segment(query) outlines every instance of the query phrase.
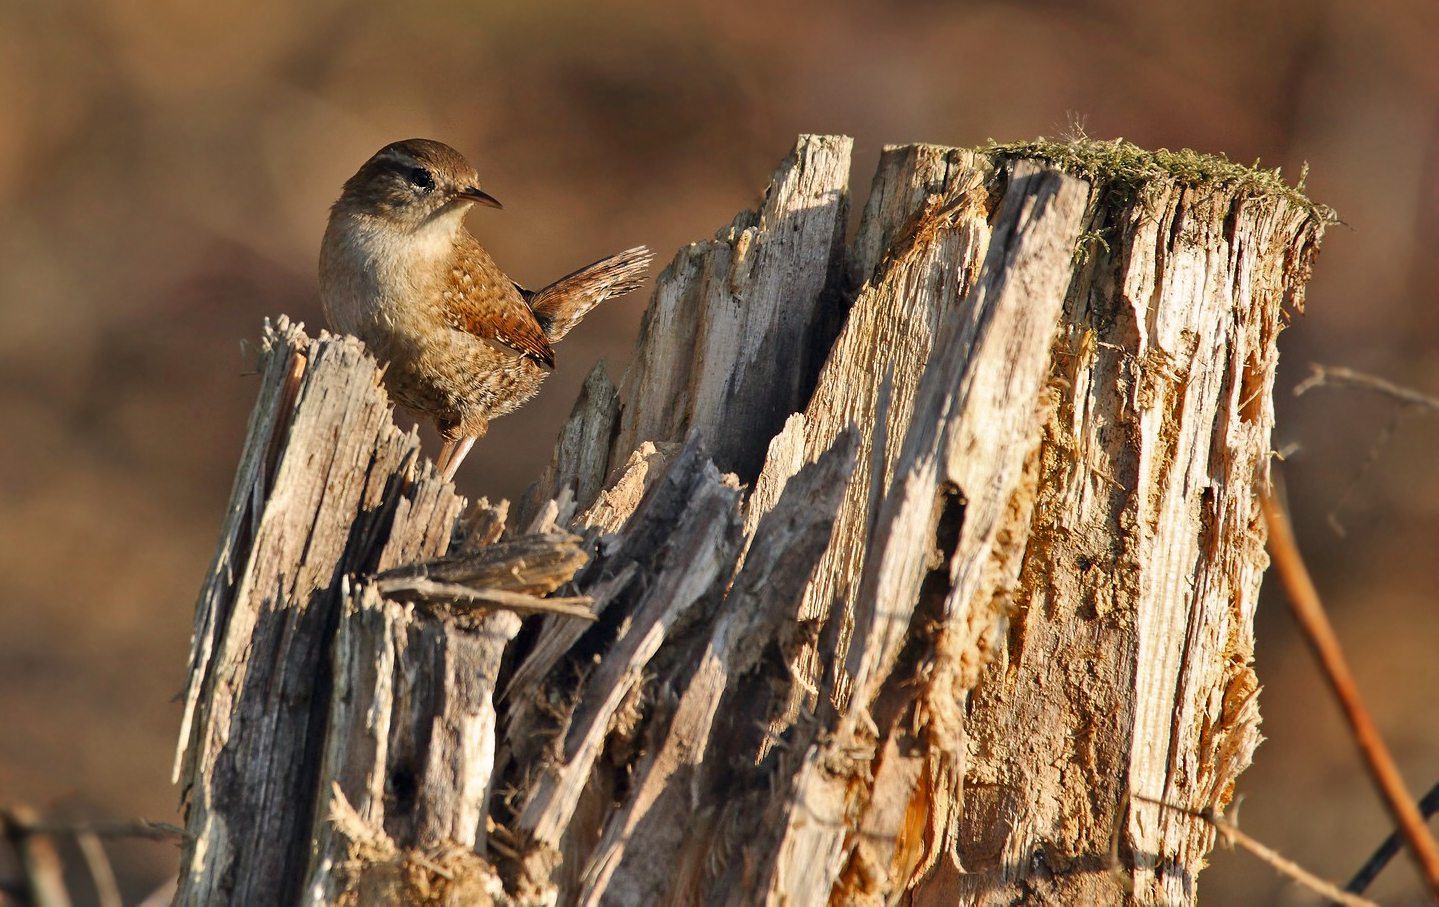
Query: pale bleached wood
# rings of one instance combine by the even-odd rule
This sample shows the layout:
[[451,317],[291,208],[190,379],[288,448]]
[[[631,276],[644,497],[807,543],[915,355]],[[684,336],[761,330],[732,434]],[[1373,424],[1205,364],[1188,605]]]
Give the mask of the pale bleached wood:
[[[663,482],[675,485],[670,504],[658,500],[651,520],[642,520],[620,549],[596,564],[599,571],[620,570],[635,562],[645,572],[644,580],[628,584],[631,598],[610,607],[625,607],[628,617],[606,655],[581,682],[563,735],[557,738],[533,788],[519,807],[516,826],[539,844],[565,853],[570,823],[617,710],[633,692],[673,625],[728,578],[737,542],[739,489],[733,481],[722,478],[694,443],[669,470]],[[648,533],[664,533],[668,555],[661,564],[647,563],[655,540]],[[511,744],[521,743],[536,730],[532,725],[516,725],[506,730]],[[542,757],[529,746],[531,758]]]
[[[199,602],[178,769],[187,788],[187,836],[177,903],[289,903],[334,881],[305,884],[315,817],[331,789],[319,758],[327,739],[327,713],[343,701],[332,699],[331,653],[344,583],[381,570],[376,589],[433,574],[458,591],[480,585],[474,596],[509,608],[504,596],[550,591],[569,579],[585,557],[566,534],[517,541],[415,567],[415,560],[444,554],[464,503],[419,455],[418,439],[395,428],[374,362],[355,339],[310,338],[283,319],[264,336],[260,394],[220,550]],[[412,812],[385,830],[404,846],[428,839],[475,847],[482,842],[495,723],[489,693],[506,641],[518,628],[518,618],[505,611],[410,621],[411,654],[395,663],[408,680],[392,692],[397,729],[388,754],[399,766],[383,778],[387,784],[409,772],[416,792]],[[364,761],[352,746],[335,749],[348,772]],[[489,511],[465,521],[473,530],[489,535],[494,514]],[[390,588],[398,595],[414,598],[414,589]]]
[[525,493],[518,509],[517,522],[522,526],[535,516],[543,504],[568,490],[580,507],[587,507],[599,496],[607,476],[610,449],[618,425],[620,406],[618,393],[606,370],[604,362],[599,362],[591,370],[561,431],[549,466]]
[[[1048,370],[1048,353],[1070,276],[1067,267],[1076,245],[1088,187],[1055,171],[1042,171],[1022,161],[1013,167],[979,277],[961,305],[945,313],[936,347],[916,392],[915,410],[895,470],[895,478],[880,509],[858,599],[855,635],[865,643],[854,647],[847,663],[858,696],[869,702],[888,675],[911,621],[906,603],[918,604],[918,586],[928,568],[929,552],[916,542],[932,538],[943,560],[938,570],[949,574],[941,615],[948,631],[978,621],[960,650],[968,652],[993,626],[989,600],[1005,590],[986,574],[999,547],[1012,497],[1027,492],[1020,486],[1025,461],[1038,443],[1040,391]],[[951,541],[939,536],[948,530],[956,535]]]
[[713,240],[688,246],[660,276],[621,390],[624,406],[610,461],[620,463],[643,441],[683,441],[693,429],[701,432],[721,469],[736,472],[747,482],[758,472],[765,443],[804,402],[827,347],[826,331],[842,304],[836,292],[842,270],[851,142],[848,137],[801,136],[793,152],[779,165],[758,211],[743,212]]
[[796,416],[770,444],[767,460],[747,504],[747,530],[751,532],[801,464],[815,459],[849,425],[859,425],[858,469],[848,484],[832,542],[805,593],[799,620],[832,623],[833,645],[821,655],[817,642],[802,645],[793,668],[795,673],[784,715],[771,731],[779,734],[803,705],[813,709],[820,695],[836,697],[841,705],[848,693],[848,675],[842,668],[825,683],[825,667],[843,663],[848,647],[858,580],[878,502],[889,484],[914,404],[916,391],[943,315],[955,307],[972,286],[989,241],[988,202],[984,185],[989,165],[971,152],[921,145],[885,149],[851,258],[854,269],[869,275],[884,261],[884,271],[862,287],[801,418]]
[[[1023,540],[1024,519],[1011,502],[1034,490],[1024,482],[1025,466],[1038,442],[1039,397],[1087,193],[1084,183],[1021,163],[1011,175],[979,276],[962,303],[944,311],[933,353],[917,389],[914,411],[861,575],[848,667],[855,688],[833,738],[809,745],[787,798],[755,832],[754,852],[767,854],[768,869],[745,891],[731,892],[724,903],[825,903],[832,887],[848,899],[879,883],[878,897],[916,867],[924,854],[911,844],[899,867],[891,867],[907,837],[918,831],[943,840],[948,829],[925,826],[952,817],[963,771],[961,704],[966,662],[979,663],[976,645],[999,628],[1002,615],[992,604],[1014,579],[992,563],[1017,571],[1019,559],[1007,550]],[[852,839],[847,818],[922,794],[926,802],[920,817],[897,827],[874,816],[868,823],[890,837]],[[913,768],[869,776],[868,760],[880,758],[891,734],[921,743]],[[933,659],[922,679],[893,666],[905,641],[925,641]],[[933,225],[937,245],[963,234]],[[936,689],[934,701],[913,709],[931,683]],[[930,571],[945,578],[921,593],[921,585]],[[888,768],[907,747],[889,747]],[[862,888],[855,874],[873,877]]]
[[[706,887],[705,849],[684,846],[695,828],[674,818],[692,811],[696,798],[713,809],[732,792],[729,760],[734,754],[758,751],[769,710],[768,696],[749,696],[743,682],[766,654],[760,640],[779,640],[794,633],[801,592],[827,546],[848,476],[854,467],[857,433],[852,429],[839,435],[832,447],[791,479],[779,501],[766,513],[753,534],[751,552],[718,609],[692,677],[674,707],[666,730],[654,719],[647,746],[632,773],[633,792],[611,815],[583,873],[577,903],[691,903],[702,898]],[[715,736],[715,721],[721,714],[731,733]]]
[[[912,234],[924,210],[949,206],[951,220],[962,214],[972,216],[978,200],[970,196],[975,184],[986,184],[995,174],[989,157],[972,150],[927,144],[884,146],[856,234],[849,247],[848,267],[857,286],[861,286],[879,276],[875,271],[885,259],[899,253],[912,253],[915,238]],[[977,268],[983,258],[983,248],[950,261]]]
[[[466,848],[455,846],[402,849],[386,833],[354,809],[336,784],[332,789],[327,825],[336,840],[345,842],[345,862],[321,861],[321,884],[306,889],[304,902],[342,907],[383,907],[414,904],[481,905],[504,907],[516,903],[505,894],[504,883],[493,865],[483,857]],[[325,832],[317,832],[320,848],[326,848]]]
[[[615,532],[633,519],[632,535],[643,536],[649,545],[673,529],[686,502],[684,495],[692,480],[669,475],[668,467],[683,451],[671,449],[669,458],[650,442],[646,442],[630,457],[625,469],[589,510],[575,522],[594,531]],[[549,616],[541,623],[525,656],[514,669],[504,693],[512,703],[509,715],[508,745],[514,747],[514,760],[527,763],[536,757],[536,750],[526,741],[534,739],[535,707],[548,698],[542,687],[547,676],[589,629],[574,621]],[[595,566],[585,578],[586,587],[593,599],[592,614],[602,615],[616,599],[629,593],[642,568],[643,545],[636,545],[628,555],[617,545],[607,555],[605,569]],[[677,467],[681,473],[699,468],[697,442],[687,446],[688,459]],[[650,498],[645,495],[667,476],[669,481]],[[635,513],[643,501],[647,509],[641,514]],[[592,539],[590,551],[597,547],[598,539]]]
[[265,338],[264,386],[233,498],[222,552],[243,551],[232,565],[230,553],[217,558],[197,612],[197,626],[179,763],[187,795],[187,838],[177,903],[253,903],[293,901],[303,878],[318,752],[317,718],[324,710],[328,666],[315,657],[327,651],[335,615],[324,603],[346,573],[375,567],[387,551],[442,549],[462,503],[428,468],[399,491],[400,477],[414,474],[419,441],[393,427],[388,404],[358,341],[313,342],[283,320]]
[[[450,897],[486,886],[495,873],[478,870],[473,857],[484,854],[496,734],[493,682],[508,642],[520,628],[519,618],[511,612],[492,612],[467,622],[427,620],[412,607],[380,597],[377,584],[369,584],[347,598],[335,644],[335,684],[326,736],[326,749],[316,789],[330,795],[319,809],[313,834],[316,844],[304,901],[315,905],[365,901],[368,892],[392,888],[399,894],[391,903],[416,903],[426,891]],[[364,824],[358,829],[339,820],[350,809]]]
[[680,449],[680,445],[672,443],[656,443],[645,441],[630,454],[614,479],[579,518],[577,525],[610,533],[619,531],[657,479],[662,475],[666,467]]
[[[1123,887],[1110,874],[1064,874],[1054,886],[1052,866],[1103,848],[1117,822],[1123,830],[1133,897],[1141,903],[1189,903],[1214,835],[1201,821],[1139,801],[1120,814],[1124,791],[1197,809],[1223,806],[1258,741],[1252,619],[1266,558],[1255,490],[1267,478],[1276,344],[1285,305],[1297,306],[1324,221],[1316,212],[1276,194],[1251,198],[1233,190],[1200,192],[1158,179],[1136,194],[1127,219],[1092,204],[1088,222],[1115,224],[1078,269],[1054,357],[1060,403],[1047,417],[1040,488],[1023,582],[1028,600],[988,676],[1007,680],[981,686],[972,705],[974,815],[964,830],[970,898],[1021,897],[1039,885],[1071,901],[1125,897]],[[1035,797],[1028,791],[1070,789],[1079,778],[1086,797]],[[1035,747],[1028,754],[1004,744],[1020,734]],[[1079,638],[1103,644],[1074,646]]]
[[245,558],[269,488],[267,474],[273,471],[285,419],[293,403],[306,353],[299,348],[299,335],[283,315],[274,328],[266,321],[265,353],[278,349],[278,353],[264,356],[261,377],[261,391],[249,420],[246,444],[241,456],[216,551],[197,604],[179,739],[171,780],[178,782],[190,772],[195,718],[204,705],[205,691],[218,634],[232,607],[235,592],[237,560]]
[[[373,366],[340,341],[273,347],[222,544],[198,614],[187,769],[196,773],[193,853],[239,853],[209,865],[306,867],[309,902],[948,904],[1006,901],[1190,903],[1213,833],[1182,814],[1126,803],[1129,792],[1202,808],[1226,803],[1257,739],[1251,617],[1264,557],[1252,492],[1267,470],[1275,344],[1283,307],[1298,305],[1324,214],[1238,167],[1219,179],[1165,171],[1164,156],[1125,151],[1144,166],[1106,176],[1117,146],[1078,142],[1058,162],[1098,180],[1095,189],[1034,162],[931,146],[886,149],[854,243],[842,247],[849,140],[805,137],[777,172],[761,211],[741,215],[717,240],[683,249],[660,280],[618,399],[601,369],[592,373],[540,482],[515,519],[526,535],[504,537],[504,505],[458,517],[458,502],[423,491],[433,473],[410,453],[366,470],[362,491],[320,490],[287,472],[384,439],[387,422],[345,402],[378,395]],[[263,716],[292,754],[303,740],[311,769],[291,770],[290,852],[274,864],[232,847],[211,777],[236,778],[211,742],[254,706],[229,685],[251,649],[326,609],[340,631],[286,636],[295,651],[253,675],[333,664],[334,689],[313,683],[307,712]],[[252,617],[246,570],[283,589],[308,568],[294,540],[316,531],[325,556],[339,504],[355,510],[325,590]],[[594,620],[467,609],[466,601],[552,608],[590,600]],[[327,432],[286,426],[293,407],[350,413]],[[1107,867],[1113,830],[1119,829],[1119,875]],[[320,383],[314,365],[344,363]]]

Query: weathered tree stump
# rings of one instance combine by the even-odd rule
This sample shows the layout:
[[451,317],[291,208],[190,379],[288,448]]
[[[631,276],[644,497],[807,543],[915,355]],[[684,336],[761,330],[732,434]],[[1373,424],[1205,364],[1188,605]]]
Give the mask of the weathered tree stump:
[[659,279],[635,355],[618,391],[600,368],[591,374],[547,468],[506,527],[506,507],[465,506],[393,423],[372,362],[354,339],[309,339],[283,320],[265,334],[261,391],[216,560],[200,600],[177,775],[185,783],[188,829],[179,903],[846,904],[1189,902],[1214,837],[1204,825],[1151,799],[1197,808],[1225,805],[1259,738],[1251,620],[1266,559],[1255,489],[1267,479],[1277,332],[1296,310],[1328,215],[1269,174],[1190,154],[1149,153],[1118,143],[1033,144],[968,151],[915,145],[885,150],[856,238],[847,245],[849,139],[804,137],[776,173],[762,207],[680,253]]

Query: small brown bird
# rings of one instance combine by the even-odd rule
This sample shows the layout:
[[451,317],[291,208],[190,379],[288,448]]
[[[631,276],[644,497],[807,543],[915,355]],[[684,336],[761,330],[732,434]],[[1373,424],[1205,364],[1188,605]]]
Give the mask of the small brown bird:
[[322,304],[333,329],[358,336],[386,368],[384,381],[391,400],[415,413],[433,418],[445,443],[435,464],[446,480],[451,479],[476,439],[486,433],[489,420],[511,412],[532,397],[555,363],[552,348],[593,307],[609,297],[634,291],[645,279],[652,256],[645,247],[631,249],[581,269],[538,291],[527,291],[506,276],[463,225],[472,203],[500,209],[500,203],[479,188],[478,174],[456,150],[435,140],[409,139],[384,146],[347,181],[332,211],[321,249],[319,275]]

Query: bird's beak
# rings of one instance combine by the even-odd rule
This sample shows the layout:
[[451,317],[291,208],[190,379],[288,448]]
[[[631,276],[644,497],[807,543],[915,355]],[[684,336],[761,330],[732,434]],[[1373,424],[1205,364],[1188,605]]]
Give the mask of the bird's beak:
[[454,193],[454,198],[477,203],[489,207],[499,209],[503,208],[502,204],[497,200],[477,187],[473,186],[468,186]]

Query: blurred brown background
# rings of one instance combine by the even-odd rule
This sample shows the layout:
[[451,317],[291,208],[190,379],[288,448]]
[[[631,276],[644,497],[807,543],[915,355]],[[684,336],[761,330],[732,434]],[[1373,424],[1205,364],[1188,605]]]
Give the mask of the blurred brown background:
[[[1188,147],[1282,168],[1291,179],[1309,161],[1308,190],[1348,222],[1330,230],[1310,288],[1308,312],[1284,335],[1278,447],[1302,539],[1369,699],[1415,793],[1439,780],[1439,469],[1439,425],[1426,416],[1408,418],[1344,498],[1393,412],[1386,402],[1347,391],[1290,396],[1310,359],[1352,366],[1439,394],[1439,265],[1439,7],[1432,0],[1217,2],[754,2],[684,5],[662,2],[282,2],[278,0],[13,0],[0,6],[0,330],[0,802],[27,802],[56,817],[175,819],[177,793],[168,780],[195,593],[209,561],[256,385],[241,341],[258,337],[262,317],[285,313],[320,328],[314,265],[326,214],[343,181],[381,144],[409,136],[439,137],[466,152],[507,210],[475,212],[470,227],[514,278],[533,286],[629,244],[648,243],[664,260],[752,204],[799,131],[856,135],[855,202],[861,204],[882,144],[922,141],[966,145],[1062,134],[1075,119],[1094,137],[1124,136],[1147,148]],[[1258,659],[1267,742],[1241,783],[1244,828],[1325,875],[1345,879],[1387,830],[1332,704],[1272,587],[1262,610]],[[603,307],[560,347],[560,367],[536,402],[496,424],[460,474],[469,493],[515,497],[541,466],[586,370],[602,356],[621,375],[647,294]],[[1208,903],[1309,903],[1249,856],[1218,852],[1199,889]],[[131,900],[160,884],[177,863],[167,844],[127,843],[114,852]],[[1417,897],[1415,874],[1401,858],[1374,891],[1391,902]],[[1346,538],[1325,525],[1335,507]]]

